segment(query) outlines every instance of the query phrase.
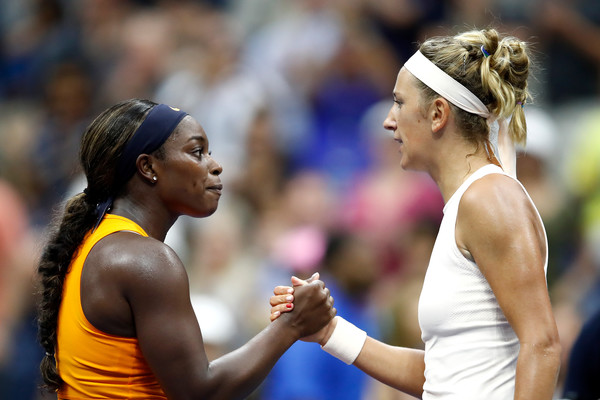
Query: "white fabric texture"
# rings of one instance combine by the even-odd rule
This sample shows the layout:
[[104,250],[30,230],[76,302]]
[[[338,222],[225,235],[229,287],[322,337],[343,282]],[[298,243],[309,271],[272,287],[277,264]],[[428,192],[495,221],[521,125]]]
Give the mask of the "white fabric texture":
[[[444,216],[436,239],[419,301],[418,313],[425,349],[425,382],[422,400],[503,400],[512,399],[514,395],[516,364],[520,346],[517,336],[505,317],[487,281],[475,263],[467,259],[460,251],[456,243],[455,230],[458,208],[463,194],[473,182],[489,174],[500,173],[508,176],[500,167],[490,164],[479,169],[468,178],[451,197],[444,208]],[[548,257],[546,252],[545,269]]]

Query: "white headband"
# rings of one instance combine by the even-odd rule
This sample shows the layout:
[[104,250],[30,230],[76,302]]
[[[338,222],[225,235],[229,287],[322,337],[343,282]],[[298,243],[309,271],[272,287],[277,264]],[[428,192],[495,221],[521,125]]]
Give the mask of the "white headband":
[[[491,113],[478,97],[474,95],[471,91],[447,74],[428,59],[418,50],[403,66],[418,79],[437,93],[456,106],[465,111],[485,118],[490,126],[490,140],[494,152],[501,164],[509,174],[516,177],[516,152],[513,141],[508,138],[508,132],[506,120],[495,121],[495,116]],[[497,127],[493,126],[494,122],[499,126]]]
[[489,119],[492,115],[484,104],[471,91],[444,72],[418,50],[403,66],[418,79],[433,90],[445,98],[454,105],[470,113]]

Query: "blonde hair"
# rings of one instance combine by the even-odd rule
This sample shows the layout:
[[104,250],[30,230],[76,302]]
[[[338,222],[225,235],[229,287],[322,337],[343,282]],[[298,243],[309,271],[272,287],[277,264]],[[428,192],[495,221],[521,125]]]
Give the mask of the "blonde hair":
[[[526,43],[514,37],[507,36],[502,39],[495,29],[485,29],[465,32],[455,36],[429,38],[420,47],[421,53],[446,73],[467,88],[485,104],[489,111],[499,118],[510,118],[509,132],[514,143],[526,144],[526,124],[523,106],[531,96],[527,87],[530,62]],[[489,128],[484,118],[467,112],[451,105],[457,119],[457,123],[468,139],[477,143],[489,143]],[[421,83],[420,86],[424,90],[423,97],[428,104],[440,95]]]

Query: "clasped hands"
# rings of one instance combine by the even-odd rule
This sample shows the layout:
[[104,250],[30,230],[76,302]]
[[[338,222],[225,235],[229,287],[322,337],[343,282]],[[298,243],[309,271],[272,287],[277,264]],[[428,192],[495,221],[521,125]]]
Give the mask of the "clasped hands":
[[[294,276],[291,277],[292,286],[276,286],[273,291],[274,295],[270,297],[271,312],[270,317],[271,322],[275,321],[284,313],[292,312],[294,309],[294,304],[296,288],[313,283],[318,282],[324,286],[324,285],[319,279],[319,273],[315,272],[308,280],[303,280]],[[337,320],[333,317],[320,329],[315,333],[301,338],[302,341],[319,343],[322,347],[327,342],[336,326]],[[333,307],[333,296],[329,295],[328,301],[331,302],[333,312],[332,317],[335,315],[336,311]]]

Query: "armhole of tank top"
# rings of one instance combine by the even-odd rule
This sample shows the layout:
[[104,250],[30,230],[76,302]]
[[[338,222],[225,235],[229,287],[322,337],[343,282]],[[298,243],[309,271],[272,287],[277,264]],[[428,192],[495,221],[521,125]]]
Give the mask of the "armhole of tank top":
[[452,232],[453,237],[452,244],[452,250],[453,254],[457,257],[457,260],[466,265],[471,265],[475,264],[475,262],[466,257],[461,251],[458,245],[456,235],[456,226],[458,219],[458,214],[455,220],[455,224],[454,229]]
[[98,328],[93,324],[89,320],[86,315],[83,309],[82,299],[81,294],[81,285],[86,262],[89,255],[96,245],[103,239],[115,233],[123,232],[127,232],[136,234],[140,236],[146,236],[133,230],[124,229],[112,232],[104,236],[98,240],[91,246],[81,267],[81,272],[79,278],[79,310],[81,318],[87,329],[94,331],[95,333],[103,335],[108,337],[112,337],[119,338],[125,340],[137,340],[133,337],[129,337],[116,335],[108,333]]
[[466,192],[474,182],[487,176],[495,173],[508,176],[502,169],[498,171],[493,171],[487,172],[480,176],[472,180],[467,187],[460,196],[458,200],[458,205],[456,209],[456,216],[455,221],[454,228],[452,232],[453,236],[452,246],[452,250],[458,260],[469,265],[477,265],[475,261],[468,258],[462,253],[459,246],[457,242],[456,229],[457,224],[458,220],[458,213],[462,199],[462,198]]

